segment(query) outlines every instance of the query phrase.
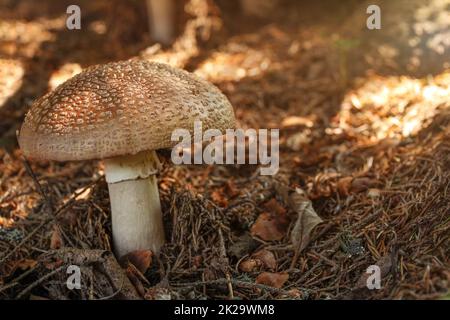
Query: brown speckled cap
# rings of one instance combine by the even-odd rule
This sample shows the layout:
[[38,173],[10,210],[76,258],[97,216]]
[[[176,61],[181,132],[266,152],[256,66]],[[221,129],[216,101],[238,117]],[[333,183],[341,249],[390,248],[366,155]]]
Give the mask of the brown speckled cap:
[[19,144],[25,155],[32,158],[62,161],[75,160],[100,159],[171,147],[178,143],[171,141],[172,131],[177,128],[189,129],[193,136],[194,121],[201,120],[203,130],[214,128],[223,131],[228,128],[234,128],[235,117],[232,107],[227,98],[215,86],[193,74],[159,63],[135,60],[129,60],[91,67],[67,81],[35,102],[28,113],[21,128],[19,136]]

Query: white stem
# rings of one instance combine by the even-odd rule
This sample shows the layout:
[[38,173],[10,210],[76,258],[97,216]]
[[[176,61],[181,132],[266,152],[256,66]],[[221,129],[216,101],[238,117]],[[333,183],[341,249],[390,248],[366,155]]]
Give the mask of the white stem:
[[147,8],[149,20],[149,25],[151,34],[154,40],[163,44],[167,45],[171,43],[173,36],[174,22],[174,5],[173,0],[147,0]]
[[113,241],[114,249],[117,256],[120,257],[131,251],[143,249],[150,249],[156,254],[164,242],[164,233],[157,180],[155,175],[158,171],[159,167],[159,162],[155,151],[150,151],[131,156],[116,157],[105,161],[105,173],[108,184],[111,206]]

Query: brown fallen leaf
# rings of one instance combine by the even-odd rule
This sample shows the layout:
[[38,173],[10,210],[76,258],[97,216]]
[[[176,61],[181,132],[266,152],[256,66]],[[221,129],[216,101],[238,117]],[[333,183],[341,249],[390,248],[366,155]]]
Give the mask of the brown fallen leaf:
[[32,269],[39,263],[35,260],[31,259],[24,259],[16,261],[11,261],[0,266],[0,283],[2,283],[4,279],[10,276],[19,269],[23,271],[27,270],[28,269]]
[[259,259],[247,258],[239,264],[239,269],[244,272],[253,272],[257,270],[261,267],[262,263]]
[[152,262],[152,258],[153,254],[150,250],[136,250],[127,254],[120,258],[120,264],[125,268],[127,267],[127,263],[131,263],[132,264],[143,274],[147,271]]
[[311,202],[308,198],[303,190],[297,187],[294,191],[290,190],[286,185],[279,185],[278,190],[292,210],[297,214],[295,223],[291,231],[291,243],[297,247],[297,253],[301,252],[309,243],[311,231],[317,225],[324,221],[318,216],[313,207]]
[[273,271],[277,268],[277,263],[274,254],[267,250],[263,249],[253,254],[248,258],[242,261],[239,265],[239,269],[244,272],[252,272],[257,271],[263,269],[267,269]]
[[199,268],[202,264],[203,260],[203,257],[201,255],[197,255],[195,256],[194,256],[192,260],[193,262],[193,264],[195,268]]
[[[395,266],[396,260],[396,255],[394,254],[389,254],[382,257],[377,261],[375,265],[377,265],[380,269],[380,276],[382,280],[385,277],[392,271],[394,266]],[[367,288],[367,281],[371,274],[364,271],[358,280],[354,289],[362,289]]]
[[136,300],[142,299],[134,286],[126,275],[126,270],[123,269],[110,251],[102,250],[93,250],[69,248],[65,248],[57,250],[53,250],[42,255],[41,258],[44,262],[49,260],[58,262],[58,261],[62,260],[62,264],[69,265],[77,265],[81,267],[87,265],[91,265],[95,266],[94,269],[99,269],[102,274],[107,274],[108,278],[106,282],[102,282],[101,278],[96,278],[99,284],[99,287],[108,286],[113,290],[120,290],[116,296],[117,299]]
[[55,225],[53,229],[53,230],[50,242],[50,248],[53,249],[59,249],[63,246],[63,242],[61,234],[61,232],[58,226]]
[[29,268],[34,268],[37,264],[38,263],[36,260],[30,259],[25,259],[18,261],[15,266],[15,269],[20,268],[18,269],[24,270],[31,269]]
[[275,213],[273,214],[283,215],[286,213],[286,209],[274,198],[270,199],[272,200],[267,201],[264,205],[265,208],[270,212]]
[[298,289],[296,288],[295,288],[288,290],[288,292],[287,293],[290,298],[299,299],[301,299],[303,297],[303,293]]
[[46,269],[50,270],[54,270],[60,267],[64,262],[63,260],[59,259],[58,259],[54,261],[44,261],[43,264]]
[[228,201],[224,196],[222,192],[223,191],[218,191],[216,190],[211,193],[211,200],[219,206],[224,208],[228,206]]
[[228,180],[226,183],[224,191],[225,191],[227,195],[231,198],[233,198],[240,194],[240,192],[239,190],[236,186],[233,180]]
[[358,193],[366,190],[370,188],[375,187],[379,185],[379,181],[366,177],[359,177],[352,180],[351,185],[351,192]]
[[286,273],[280,273],[262,272],[256,279],[256,283],[258,284],[262,284],[270,286],[276,288],[281,288],[288,279],[289,277],[290,276]]
[[256,260],[259,260],[265,268],[274,271],[277,267],[277,263],[276,259],[274,255],[271,251],[264,249],[261,250],[256,252],[257,253],[252,254],[252,258]]
[[340,195],[344,196],[348,196],[350,193],[351,186],[353,178],[354,177],[348,176],[347,177],[343,177],[338,180],[337,184],[337,188]]
[[263,240],[268,241],[272,241],[281,240],[285,235],[287,231],[290,222],[289,218],[286,213],[286,209],[274,198],[264,204],[265,209],[269,212],[264,212],[260,214],[255,222],[251,228],[251,236],[257,236]]
[[274,241],[281,240],[285,235],[288,229],[289,221],[285,214],[283,217],[272,213],[262,212],[258,217],[254,224],[252,226],[250,231],[252,236],[256,236],[266,241]]

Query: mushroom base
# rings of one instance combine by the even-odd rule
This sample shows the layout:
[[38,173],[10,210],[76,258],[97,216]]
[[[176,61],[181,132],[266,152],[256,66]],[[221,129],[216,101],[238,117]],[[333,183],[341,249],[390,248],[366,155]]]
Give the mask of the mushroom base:
[[134,250],[149,249],[157,253],[164,242],[164,232],[157,180],[155,174],[158,170],[158,166],[159,162],[155,152],[151,151],[137,154],[133,156],[121,157],[110,159],[105,162],[105,173],[109,191],[111,207],[113,239],[114,249],[117,256],[120,257]]

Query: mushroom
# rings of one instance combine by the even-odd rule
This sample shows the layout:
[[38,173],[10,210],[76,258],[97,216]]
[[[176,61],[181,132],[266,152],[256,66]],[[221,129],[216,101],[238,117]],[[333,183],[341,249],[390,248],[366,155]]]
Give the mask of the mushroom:
[[90,67],[59,86],[36,101],[27,114],[18,136],[19,144],[25,156],[34,159],[62,161],[75,161],[97,159],[105,159],[105,173],[110,199],[114,250],[119,257],[133,250],[150,249],[157,253],[164,242],[164,231],[156,175],[159,168],[159,162],[155,150],[172,147],[179,142],[170,140],[174,129],[187,129],[193,137],[194,121],[201,121],[204,129],[219,129],[223,134],[227,128],[234,128],[235,119],[232,106],[218,88],[193,74],[160,63],[136,60],[129,60]]
[[175,5],[172,0],[147,0],[146,3],[147,7],[147,11],[149,19],[149,27],[150,33],[152,37],[155,41],[160,42],[164,45],[169,45],[173,38],[174,32],[175,18],[174,20]]

